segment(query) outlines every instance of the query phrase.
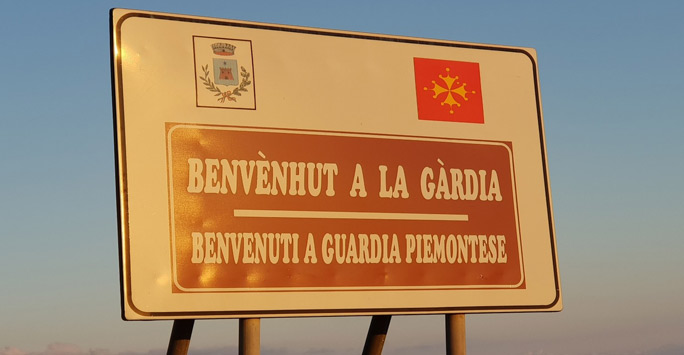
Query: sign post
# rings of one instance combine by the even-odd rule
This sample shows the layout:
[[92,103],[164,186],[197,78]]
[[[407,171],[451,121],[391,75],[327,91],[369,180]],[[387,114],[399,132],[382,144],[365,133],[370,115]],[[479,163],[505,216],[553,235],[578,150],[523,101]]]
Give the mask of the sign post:
[[382,351],[391,319],[391,315],[374,315],[372,318],[362,353],[362,355],[380,355]]
[[239,321],[239,355],[260,355],[260,318],[241,318]]
[[169,343],[167,351],[167,355],[187,355],[190,343],[192,332],[194,325],[194,320],[189,319],[174,320]]
[[[113,100],[116,126],[122,313],[126,320],[167,319],[244,318],[245,331],[257,329],[261,317],[559,311],[562,306],[536,57],[534,49],[326,30],[117,9],[111,11]],[[446,315],[449,327],[461,316]]]
[[446,355],[466,355],[465,318],[465,314],[446,314],[445,317],[446,343]]

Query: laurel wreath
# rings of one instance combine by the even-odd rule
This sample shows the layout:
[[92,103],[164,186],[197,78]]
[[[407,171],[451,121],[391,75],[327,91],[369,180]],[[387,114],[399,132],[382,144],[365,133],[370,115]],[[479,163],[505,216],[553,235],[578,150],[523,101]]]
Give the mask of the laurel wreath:
[[235,102],[238,100],[233,96],[241,96],[241,92],[247,92],[246,87],[251,84],[250,78],[250,74],[245,68],[241,66],[241,70],[240,75],[242,79],[238,86],[231,91],[231,90],[222,91],[219,87],[216,86],[209,76],[209,65],[207,64],[206,66],[202,66],[202,69],[205,75],[199,77],[202,82],[207,90],[214,92],[217,97],[217,101],[223,103],[227,100]]

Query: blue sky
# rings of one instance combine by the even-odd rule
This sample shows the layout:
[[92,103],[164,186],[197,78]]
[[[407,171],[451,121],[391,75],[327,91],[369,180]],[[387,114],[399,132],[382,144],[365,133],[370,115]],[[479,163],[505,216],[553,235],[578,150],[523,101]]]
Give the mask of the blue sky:
[[[684,4],[677,1],[575,1],[569,2],[533,1],[429,1],[353,1],[338,2],[304,1],[279,2],[173,1],[23,1],[3,4],[0,20],[0,279],[0,355],[55,354],[71,355],[164,352],[172,322],[123,322],[120,315],[110,74],[108,10],[116,7],[365,32],[530,47],[537,49],[565,310],[559,313],[467,315],[468,354],[635,354],[668,355],[684,353],[684,307],[680,301],[684,290],[684,194],[680,185],[684,179],[684,68],[681,63],[684,56]],[[360,353],[370,317],[262,320],[262,346],[264,354],[333,354]],[[385,347],[387,354],[444,354],[443,316],[406,316],[393,319]],[[190,351],[196,353],[237,353],[237,320],[197,321]]]

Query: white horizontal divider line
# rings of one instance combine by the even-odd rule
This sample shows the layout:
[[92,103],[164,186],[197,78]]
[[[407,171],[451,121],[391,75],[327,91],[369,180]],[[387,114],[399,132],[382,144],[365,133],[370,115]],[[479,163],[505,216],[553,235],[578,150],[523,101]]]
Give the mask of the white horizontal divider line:
[[233,213],[234,217],[275,218],[339,219],[377,220],[412,220],[435,221],[468,221],[469,217],[467,214],[436,214],[414,213],[395,213],[373,212],[324,211],[307,211],[285,210],[266,210],[244,209],[235,209]]

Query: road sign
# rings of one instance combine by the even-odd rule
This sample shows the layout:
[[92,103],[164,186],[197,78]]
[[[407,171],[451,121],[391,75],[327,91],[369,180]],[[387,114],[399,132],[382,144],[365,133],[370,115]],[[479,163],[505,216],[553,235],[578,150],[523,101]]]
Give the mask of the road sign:
[[305,28],[116,9],[111,14],[113,51],[112,64],[116,129],[123,315],[126,319],[186,318],[516,311],[556,311],[562,308],[535,52],[530,49]]

